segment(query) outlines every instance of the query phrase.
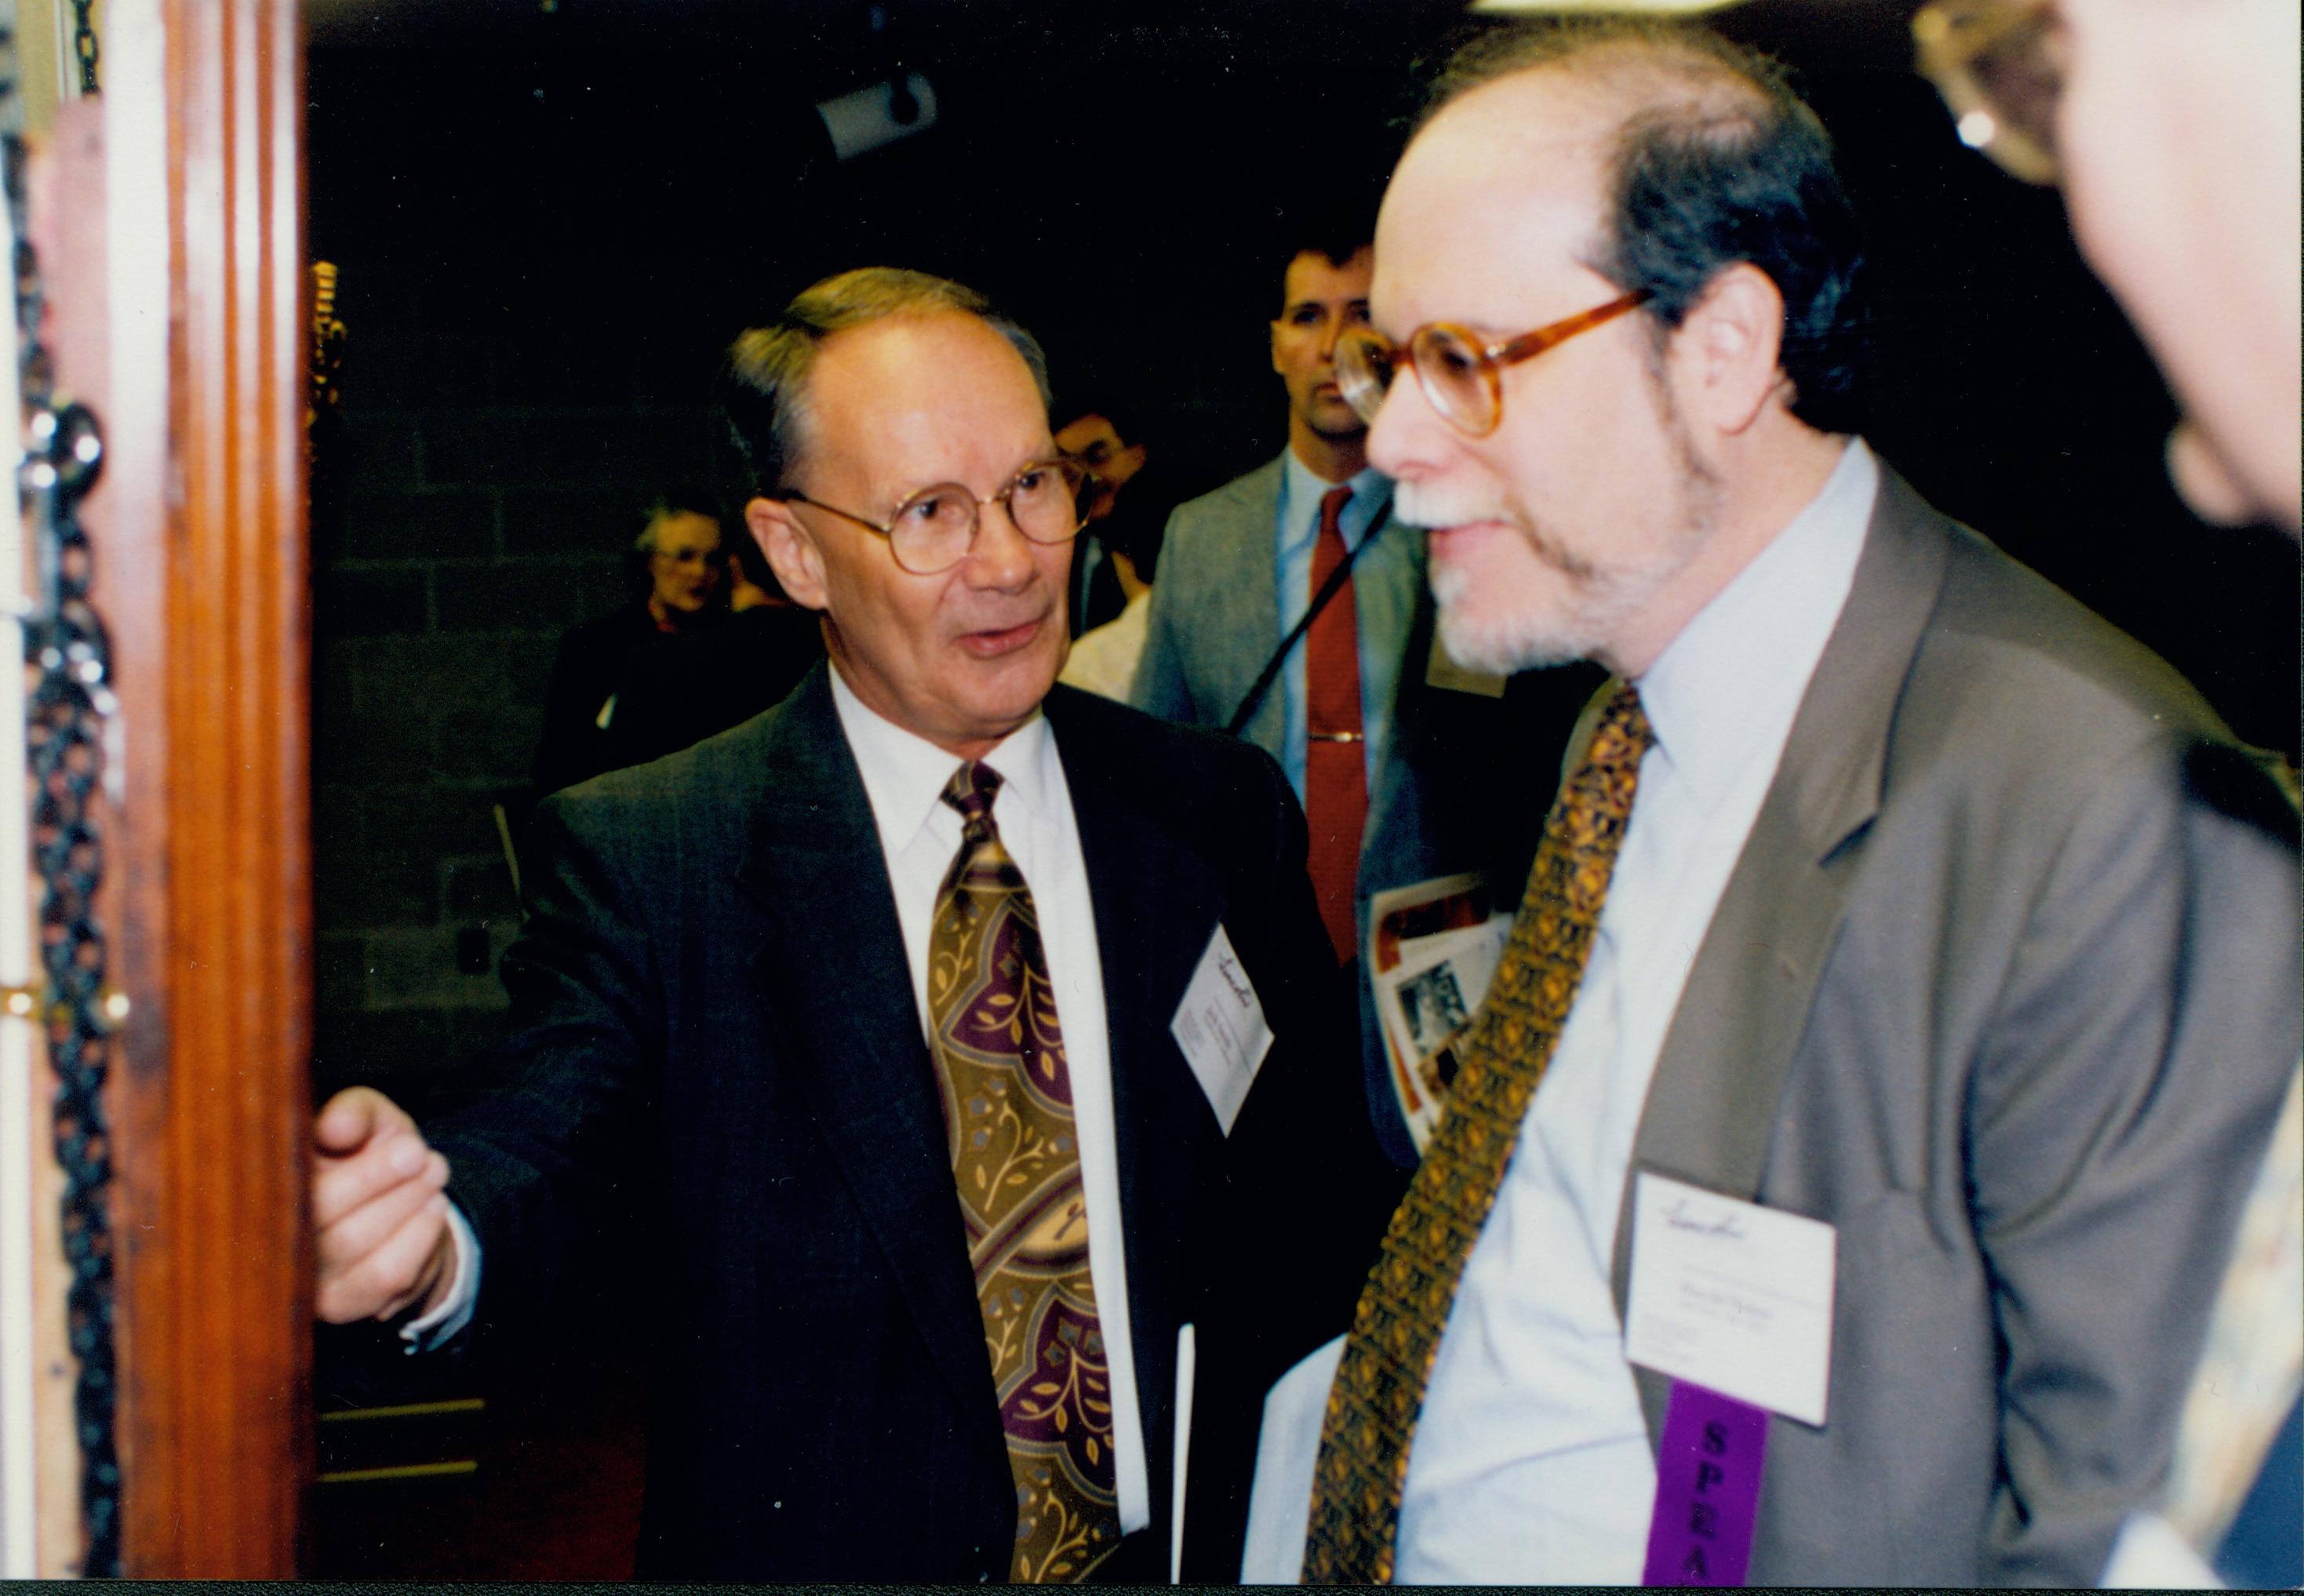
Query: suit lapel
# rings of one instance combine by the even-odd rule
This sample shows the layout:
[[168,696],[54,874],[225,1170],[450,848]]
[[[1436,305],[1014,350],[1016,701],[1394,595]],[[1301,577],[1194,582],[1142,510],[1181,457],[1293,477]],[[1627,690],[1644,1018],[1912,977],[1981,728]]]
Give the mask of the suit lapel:
[[761,907],[767,929],[753,960],[773,1022],[788,1028],[799,1043],[788,1060],[817,1106],[817,1123],[963,1413],[981,1417],[982,1440],[1004,1464],[1005,1453],[931,1062],[922,1038],[900,927],[868,801],[834,706],[826,666],[817,665],[779,713],[767,753],[768,773],[747,857],[736,879]]
[[1100,705],[1060,686],[1046,702],[1071,797],[1092,902],[1105,1001],[1132,1355],[1156,1524],[1166,1521],[1175,1331],[1185,1316],[1184,1281],[1175,1275],[1173,1237],[1191,1206],[1200,1144],[1215,1137],[1215,1122],[1170,1037],[1169,1023],[1208,936],[1222,913],[1221,889],[1206,862],[1180,843],[1139,788],[1142,773],[1123,748],[1112,747]]
[[[1903,686],[1943,580],[1947,552],[1940,519],[1886,467],[1851,589],[1804,696],[1774,780],[1709,926],[1658,1056],[1621,1203],[1612,1280],[1618,1312],[1624,1313],[1632,1246],[1632,1177],[1643,1168],[1748,1200],[1758,1191],[1779,1103],[1861,857],[1861,835],[1877,811],[1890,730]],[[1660,1435],[1669,1381],[1636,1368],[1653,1442]]]
[[[1215,712],[1224,719],[1211,722],[1222,726],[1238,711],[1281,637],[1276,570],[1277,510],[1284,467],[1284,455],[1241,480],[1237,490],[1238,558],[1232,564],[1236,578],[1214,596],[1224,610],[1209,619],[1207,636],[1245,638],[1246,646],[1224,652],[1223,700]],[[1279,749],[1284,719],[1284,697],[1276,678],[1242,731],[1243,738],[1270,750]]]

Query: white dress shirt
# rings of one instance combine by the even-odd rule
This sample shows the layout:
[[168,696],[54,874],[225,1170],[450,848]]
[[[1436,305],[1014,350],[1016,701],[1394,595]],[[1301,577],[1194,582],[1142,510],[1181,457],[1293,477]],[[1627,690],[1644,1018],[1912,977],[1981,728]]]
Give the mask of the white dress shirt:
[[[1412,1442],[1395,1552],[1398,1583],[1632,1584],[1640,1581],[1656,1480],[1653,1455],[1610,1286],[1616,1224],[1649,1080],[1692,963],[1768,789],[1805,689],[1851,585],[1879,478],[1876,460],[1853,440],[1816,499],[1681,631],[1637,685],[1655,733],[1586,971],[1552,1061],[1529,1106],[1513,1157],[1454,1299]],[[1298,1578],[1326,1396],[1343,1345],[1339,1339],[1290,1372],[1268,1398],[1243,1577],[1257,1583]]]
[[1114,620],[1073,640],[1059,680],[1122,704],[1127,703],[1133,677],[1148,639],[1149,589],[1134,595]]
[[[1064,1042],[1088,1217],[1090,1272],[1105,1351],[1114,1408],[1114,1450],[1121,1531],[1133,1533],[1149,1524],[1146,1451],[1133,1368],[1110,1061],[1099,951],[1076,821],[1051,727],[1038,714],[981,761],[1004,778],[993,806],[1000,837],[1031,892]],[[860,774],[891,882],[924,1042],[931,1030],[926,968],[936,895],[961,845],[961,818],[940,796],[961,761],[864,706],[834,666],[830,680],[836,713]],[[442,1343],[469,1322],[479,1287],[480,1251],[462,1217],[451,1206],[458,1257],[457,1282],[440,1308],[402,1330],[411,1351]]]
[[[1149,1523],[1145,1449],[1133,1369],[1110,1062],[1099,950],[1075,816],[1053,732],[1045,716],[1037,714],[981,761],[1004,778],[992,811],[1003,842],[1030,890],[1064,1041],[1088,1215],[1091,1276],[1107,1357],[1114,1414],[1114,1448],[1122,1530],[1132,1533]],[[892,884],[924,1040],[930,1029],[927,967],[936,894],[961,846],[961,819],[940,797],[961,761],[874,713],[850,690],[835,666],[831,675],[834,704],[869,800]]]

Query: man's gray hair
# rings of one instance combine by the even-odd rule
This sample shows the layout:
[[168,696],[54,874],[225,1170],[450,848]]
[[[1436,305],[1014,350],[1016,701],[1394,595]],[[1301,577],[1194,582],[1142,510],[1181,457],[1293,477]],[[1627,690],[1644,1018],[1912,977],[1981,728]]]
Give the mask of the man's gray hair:
[[728,431],[744,467],[750,496],[778,497],[786,491],[807,447],[810,417],[808,406],[809,377],[820,346],[837,333],[892,317],[957,313],[977,317],[1007,340],[1029,368],[1045,407],[1050,397],[1045,354],[1029,332],[995,310],[985,296],[961,284],[927,274],[891,267],[864,267],[827,277],[804,291],[786,307],[775,325],[746,329],[732,344],[723,373],[720,399]]
[[634,554],[647,556],[656,553],[661,528],[665,521],[680,515],[695,514],[719,525],[724,521],[724,510],[716,497],[688,484],[663,490],[648,504],[642,528],[631,546]]

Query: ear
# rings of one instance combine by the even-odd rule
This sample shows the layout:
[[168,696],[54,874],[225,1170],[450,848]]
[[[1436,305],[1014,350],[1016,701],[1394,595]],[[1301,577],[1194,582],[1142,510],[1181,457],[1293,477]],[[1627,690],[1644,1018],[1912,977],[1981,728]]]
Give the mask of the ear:
[[1275,317],[1270,320],[1271,365],[1275,374],[1284,374],[1280,348],[1283,327],[1283,318]]
[[755,496],[745,504],[744,513],[747,526],[786,594],[797,604],[810,610],[823,611],[827,604],[822,555],[809,531],[784,502]]
[[1780,367],[1784,302],[1774,281],[1752,264],[1739,262],[1716,274],[1673,336],[1670,358],[1681,405],[1723,434],[1741,434],[1775,401],[1789,405],[1792,389]]
[[1139,443],[1121,451],[1118,458],[1130,461],[1130,471],[1131,475],[1142,468],[1148,457],[1148,444]]

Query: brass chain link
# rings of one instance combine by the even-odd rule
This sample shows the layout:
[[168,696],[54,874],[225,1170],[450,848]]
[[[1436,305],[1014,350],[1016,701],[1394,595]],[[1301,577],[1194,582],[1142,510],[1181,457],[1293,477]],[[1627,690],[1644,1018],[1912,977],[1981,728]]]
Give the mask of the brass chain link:
[[92,20],[93,0],[72,0],[75,20],[74,50],[80,74],[80,87],[84,94],[93,95],[99,92],[97,68],[99,54],[98,41]]

